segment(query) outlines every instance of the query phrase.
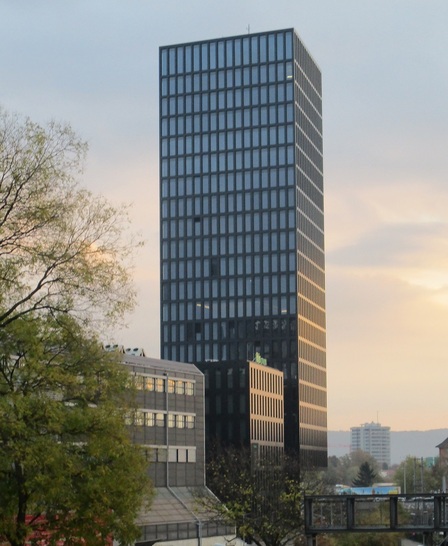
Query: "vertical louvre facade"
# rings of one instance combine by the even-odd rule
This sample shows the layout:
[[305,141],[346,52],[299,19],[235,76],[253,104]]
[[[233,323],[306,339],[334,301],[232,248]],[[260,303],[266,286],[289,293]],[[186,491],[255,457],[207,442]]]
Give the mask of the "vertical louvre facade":
[[161,352],[164,359],[194,363],[239,362],[251,360],[257,352],[272,366],[283,371],[285,379],[285,448],[300,453],[303,464],[325,466],[327,455],[326,415],[325,301],[321,87],[321,73],[293,29],[169,46],[160,48],[161,312]]
[[199,364],[198,366],[205,375],[206,442],[213,445],[250,448],[252,453],[256,453],[265,460],[277,461],[284,451],[284,385],[282,371],[250,361],[248,362],[224,362]]

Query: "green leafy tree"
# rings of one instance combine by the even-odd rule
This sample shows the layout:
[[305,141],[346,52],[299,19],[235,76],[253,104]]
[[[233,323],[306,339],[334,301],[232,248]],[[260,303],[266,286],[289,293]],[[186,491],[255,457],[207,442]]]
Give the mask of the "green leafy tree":
[[381,481],[379,477],[379,472],[380,472],[377,461],[368,453],[361,450],[358,450],[341,457],[332,456],[328,458],[328,465],[327,470],[323,473],[323,478],[328,485],[342,484],[347,486],[353,483],[356,478],[359,471],[359,468],[363,463],[368,462],[370,466],[375,472],[377,474],[376,481]]
[[146,464],[138,447],[132,444],[123,421],[123,412],[128,406],[127,373],[113,354],[104,352],[99,344],[84,335],[81,328],[68,315],[40,318],[28,314],[0,330],[0,539],[14,546],[24,546],[28,537],[48,532],[53,540],[80,536],[90,545],[104,545],[110,534],[123,543],[129,543],[139,536],[135,518],[145,495],[150,498],[150,488],[145,476]]
[[53,123],[45,127],[9,114],[0,108],[0,328],[30,312],[68,312],[85,322],[102,321],[105,325],[122,318],[124,312],[132,309],[135,299],[129,270],[132,253],[137,243],[128,232],[128,220],[126,208],[112,206],[106,199],[96,196],[78,186],[76,177],[82,169],[86,146],[76,135],[69,126]]
[[97,340],[97,333],[117,324],[133,306],[135,299],[129,267],[131,255],[138,241],[127,235],[128,220],[124,209],[111,206],[106,200],[78,187],[76,177],[81,170],[86,147],[68,126],[52,123],[45,127],[9,114],[0,108],[0,542],[12,546],[22,546],[43,537],[50,546],[62,537],[67,544],[104,545],[113,537],[123,544],[133,543],[139,532],[135,520],[138,511],[151,496],[151,488],[146,478],[146,464],[139,449],[132,445],[125,424],[126,411],[131,411],[128,378],[116,356],[103,352]]
[[373,533],[344,533],[331,537],[329,546],[398,546],[405,535],[398,533]]
[[372,485],[375,481],[377,475],[374,469],[370,465],[367,461],[361,464],[356,478],[353,481],[353,487],[368,487]]
[[305,494],[316,494],[322,487],[321,475],[309,472],[299,478],[297,461],[285,456],[270,460],[259,459],[256,464],[247,449],[228,448],[214,451],[207,464],[207,484],[218,499],[205,498],[201,500],[208,510],[215,514],[217,518],[235,526],[239,537],[250,543],[254,543],[258,546],[282,546],[291,542],[299,544],[303,537],[303,501]]
[[442,490],[443,476],[448,476],[448,470],[441,465],[427,466],[421,458],[407,457],[398,467],[395,473],[394,478],[395,483],[400,486],[402,493],[438,492]]

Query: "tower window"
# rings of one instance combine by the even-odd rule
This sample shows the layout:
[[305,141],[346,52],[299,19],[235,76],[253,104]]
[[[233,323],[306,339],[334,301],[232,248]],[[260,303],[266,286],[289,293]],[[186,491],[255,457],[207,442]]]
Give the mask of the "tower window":
[[210,274],[212,277],[216,277],[219,276],[220,269],[219,266],[219,258],[217,257],[212,257],[210,261]]

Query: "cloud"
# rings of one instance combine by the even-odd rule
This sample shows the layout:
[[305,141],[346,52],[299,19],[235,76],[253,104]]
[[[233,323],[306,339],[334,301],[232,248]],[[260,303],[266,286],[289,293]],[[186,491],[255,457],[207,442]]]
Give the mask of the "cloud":
[[[334,271],[328,276],[327,295],[328,367],[329,427],[347,429],[359,422],[375,420],[378,411],[381,416],[381,421],[396,430],[412,426],[416,428],[429,428],[430,423],[435,426],[442,426],[446,416],[445,397],[446,356],[447,352],[446,329],[448,318],[448,308],[438,305],[428,298],[423,289],[365,269],[361,271]],[[357,416],[354,421],[353,410]]]

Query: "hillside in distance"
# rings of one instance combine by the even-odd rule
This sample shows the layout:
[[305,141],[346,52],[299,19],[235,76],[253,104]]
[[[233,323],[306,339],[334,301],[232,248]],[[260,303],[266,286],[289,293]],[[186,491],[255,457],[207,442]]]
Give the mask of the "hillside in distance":
[[[418,457],[431,457],[438,456],[438,450],[435,446],[444,441],[448,436],[448,428],[423,431],[391,431],[391,464],[398,464],[404,460],[407,456]],[[350,431],[328,431],[328,451],[329,457],[333,455],[340,457],[350,452]]]

